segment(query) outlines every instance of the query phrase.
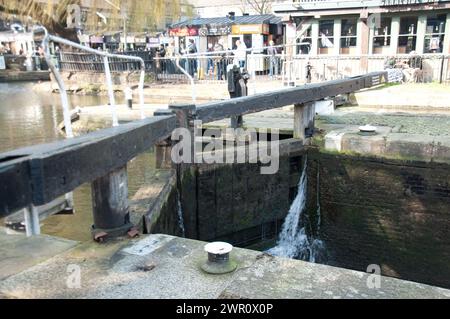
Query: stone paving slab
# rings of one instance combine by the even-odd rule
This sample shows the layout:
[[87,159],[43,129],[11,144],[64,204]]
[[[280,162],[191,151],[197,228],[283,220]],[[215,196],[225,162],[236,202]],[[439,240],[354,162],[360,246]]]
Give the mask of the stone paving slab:
[[[368,274],[332,267],[273,257],[259,252],[243,249],[235,249],[232,253],[232,257],[238,264],[238,270],[230,274],[217,276],[204,273],[200,267],[207,258],[203,248],[206,243],[163,235],[151,235],[142,238],[128,241],[118,241],[105,244],[86,243],[0,282],[0,295],[10,298],[148,298],[152,299],[169,298],[296,298],[450,298],[449,290],[383,277],[380,289],[368,289],[367,284]],[[67,283],[71,277],[67,270],[70,265],[80,267],[81,281],[81,288],[68,288]]]
[[27,238],[25,234],[21,233],[17,233],[0,226],[0,280],[4,279],[51,258],[76,246],[77,242],[49,236],[43,235]]

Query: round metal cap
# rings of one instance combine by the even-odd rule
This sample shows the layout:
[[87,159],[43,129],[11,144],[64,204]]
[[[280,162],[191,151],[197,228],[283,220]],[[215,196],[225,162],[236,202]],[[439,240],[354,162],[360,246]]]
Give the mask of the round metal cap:
[[223,255],[228,254],[233,250],[233,246],[230,244],[223,242],[215,242],[205,245],[205,248],[204,248],[207,253],[217,255]]
[[363,133],[376,133],[377,129],[377,128],[371,125],[367,125],[359,127],[359,130]]

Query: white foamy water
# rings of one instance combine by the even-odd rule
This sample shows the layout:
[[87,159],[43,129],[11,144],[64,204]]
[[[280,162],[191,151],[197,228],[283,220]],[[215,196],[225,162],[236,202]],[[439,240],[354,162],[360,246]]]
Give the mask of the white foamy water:
[[296,258],[307,261],[313,262],[317,262],[318,257],[325,248],[324,243],[318,239],[308,238],[306,231],[306,225],[304,219],[304,214],[306,207],[307,185],[307,163],[306,160],[298,188],[298,193],[292,204],[281,231],[277,245],[268,251],[270,254],[281,257],[290,258]]
[[184,223],[182,206],[181,201],[181,197],[179,191],[177,191],[177,206],[178,224],[180,229],[182,233],[182,237],[184,238],[186,237],[185,232],[185,228]]

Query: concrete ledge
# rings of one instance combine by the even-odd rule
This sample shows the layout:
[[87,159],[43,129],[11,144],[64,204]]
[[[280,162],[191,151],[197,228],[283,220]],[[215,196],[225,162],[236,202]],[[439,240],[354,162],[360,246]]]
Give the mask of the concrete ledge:
[[49,236],[43,235],[28,238],[22,233],[17,233],[0,226],[0,281],[11,276],[19,273],[30,267],[49,259],[58,254],[68,250],[76,246],[77,242]]
[[[10,298],[199,298],[284,298],[292,299],[301,298],[450,298],[449,290],[388,278],[381,278],[381,289],[368,289],[367,284],[368,274],[321,265],[311,264],[300,261],[276,258],[259,252],[242,249],[235,249],[231,256],[240,265],[235,273],[220,276],[208,275],[199,268],[206,259],[206,254],[203,249],[205,243],[163,235],[151,235],[137,240],[113,242],[102,245],[87,243],[0,282],[0,295]],[[68,265],[78,265],[81,271],[81,289],[71,289],[67,287]]]

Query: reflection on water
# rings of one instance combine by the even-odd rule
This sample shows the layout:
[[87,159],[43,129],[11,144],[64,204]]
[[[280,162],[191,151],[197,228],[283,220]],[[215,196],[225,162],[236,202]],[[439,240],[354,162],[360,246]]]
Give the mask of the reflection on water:
[[[58,132],[58,124],[63,120],[60,99],[58,94],[34,92],[32,83],[18,83],[10,84],[0,83],[0,152],[26,146],[49,142],[65,138]],[[42,231],[47,234],[83,241],[90,240],[90,228],[92,224],[92,213],[90,185],[83,185],[74,192],[75,209],[76,213],[70,216],[53,216],[45,220],[42,225]],[[140,156],[129,163],[128,167],[130,196],[133,196],[140,186],[150,179],[152,169],[155,165],[155,160],[151,153]],[[107,103],[107,97],[89,96],[69,96],[72,107],[98,105]]]

